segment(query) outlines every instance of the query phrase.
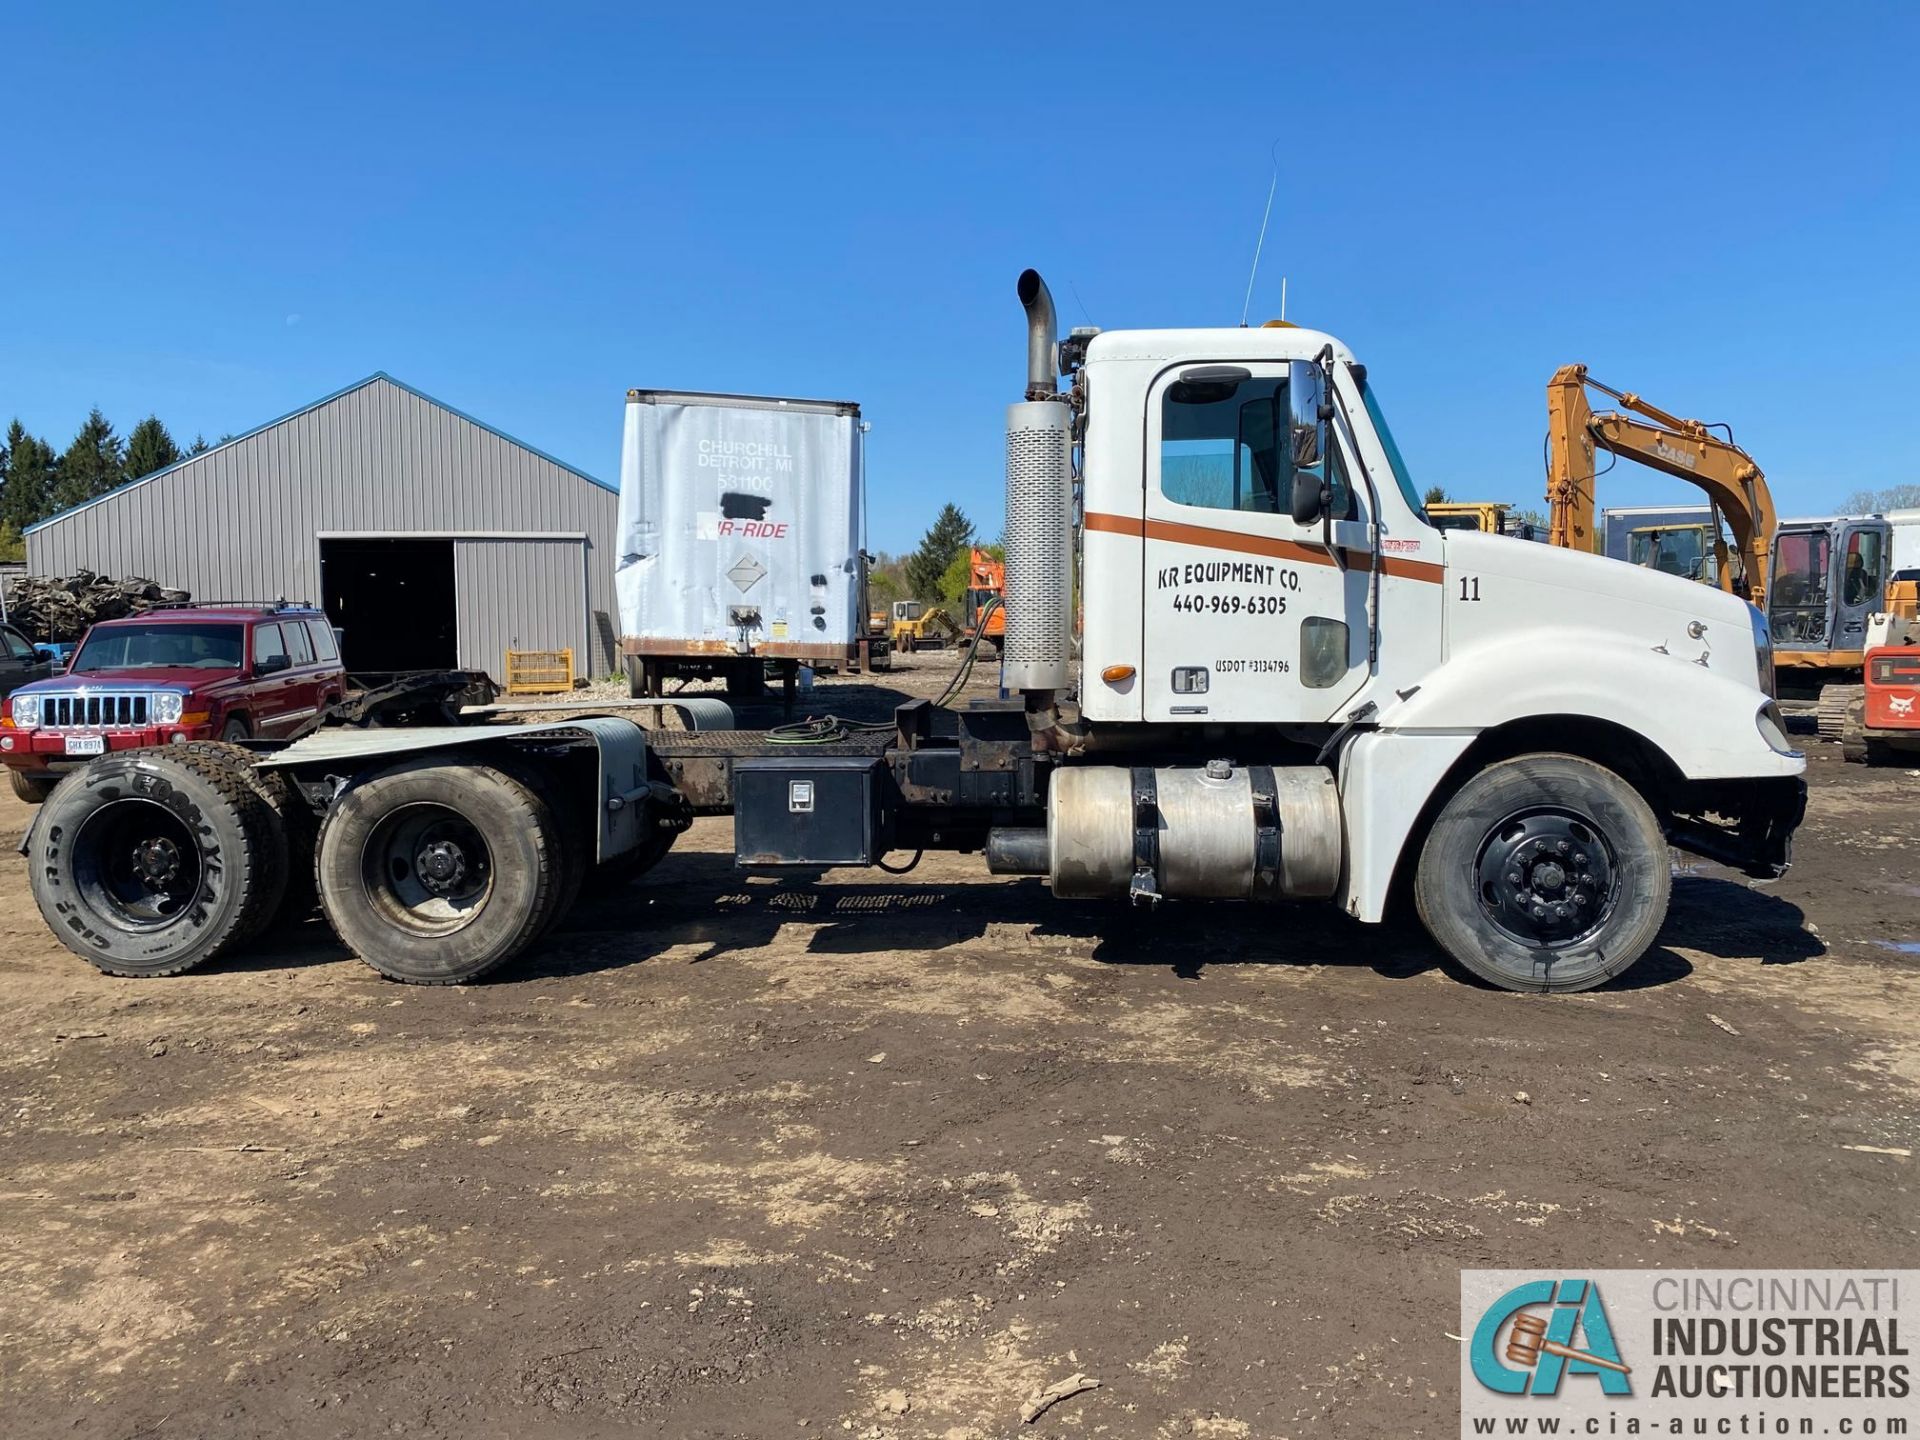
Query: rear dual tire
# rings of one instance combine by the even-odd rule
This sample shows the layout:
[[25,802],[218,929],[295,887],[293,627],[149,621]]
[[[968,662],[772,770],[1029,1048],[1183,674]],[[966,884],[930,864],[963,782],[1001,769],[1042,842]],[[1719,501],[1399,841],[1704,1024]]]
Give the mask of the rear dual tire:
[[124,752],[97,760],[59,784],[36,820],[30,856],[30,885],[41,914],[63,943],[104,972],[129,978],[174,975],[204,963],[257,936],[278,912],[287,889],[287,846],[283,822],[249,780],[220,758],[175,748]]
[[420,985],[453,985],[477,979],[516,957],[539,938],[577,884],[568,874],[577,864],[554,811],[536,790],[504,769],[429,757],[398,764],[356,783],[335,800],[320,831],[314,867],[322,908],[342,943],[388,978]]
[[1542,754],[1500,762],[1474,776],[1449,799],[1428,834],[1417,867],[1414,891],[1417,909],[1429,933],[1456,962],[1492,985],[1514,991],[1564,993],[1590,989],[1614,978],[1638,961],[1657,939],[1670,899],[1671,864],[1664,832],[1647,802],[1620,775],[1571,755]]

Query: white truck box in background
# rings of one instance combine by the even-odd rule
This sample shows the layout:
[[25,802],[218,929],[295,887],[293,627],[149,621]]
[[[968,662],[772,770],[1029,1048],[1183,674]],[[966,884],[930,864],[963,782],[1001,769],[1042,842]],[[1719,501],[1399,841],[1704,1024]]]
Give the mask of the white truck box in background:
[[860,612],[864,431],[854,403],[633,389],[628,393],[621,469],[616,590],[624,652],[638,689],[642,661],[653,679],[672,673],[726,674],[735,657],[843,663],[854,657],[865,629]]

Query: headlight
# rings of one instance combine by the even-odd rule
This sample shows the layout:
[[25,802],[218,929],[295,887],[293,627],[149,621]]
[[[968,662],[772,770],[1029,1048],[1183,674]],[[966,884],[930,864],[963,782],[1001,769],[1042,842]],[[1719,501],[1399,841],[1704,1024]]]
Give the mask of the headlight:
[[153,722],[162,725],[179,724],[183,710],[184,695],[176,692],[159,692],[152,695],[150,712]]
[[1769,623],[1765,614],[1756,607],[1750,606],[1751,623],[1755,646],[1757,679],[1760,688],[1771,697],[1777,700],[1777,687]]
[[14,695],[10,702],[10,716],[15,727],[19,729],[28,729],[37,728],[40,718],[40,697],[36,695]]
[[1771,700],[1757,711],[1756,723],[1762,737],[1775,752],[1785,755],[1795,755],[1799,753],[1787,732],[1784,719],[1776,702]]

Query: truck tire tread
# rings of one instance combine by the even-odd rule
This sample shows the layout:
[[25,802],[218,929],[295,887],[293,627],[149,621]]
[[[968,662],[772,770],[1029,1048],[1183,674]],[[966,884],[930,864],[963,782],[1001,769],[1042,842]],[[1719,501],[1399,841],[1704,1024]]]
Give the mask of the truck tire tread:
[[283,771],[259,769],[247,748],[228,741],[189,741],[170,748],[170,753],[188,753],[224,766],[250,787],[277,817],[284,833],[287,862],[286,888],[279,908],[263,920],[262,929],[271,929],[277,922],[309,916],[317,906],[317,893],[313,887],[312,853],[318,834],[318,819]]
[[[34,895],[46,921],[63,941],[102,972],[124,978],[158,978],[181,974],[228,953],[256,936],[282,903],[287,881],[287,854],[279,818],[254,789],[225,764],[204,755],[176,753],[178,746],[165,749],[127,751],[95,763],[70,779],[60,791],[63,808],[43,814],[32,876]],[[207,789],[232,823],[238,841],[223,854],[222,874],[232,877],[239,900],[179,958],[132,966],[85,944],[77,917],[61,913],[49,887],[62,884],[47,874],[54,866],[44,858],[46,845],[56,841],[70,810],[84,809],[95,796],[85,777],[140,770],[181,771]]]
[[[1447,801],[1423,842],[1415,875],[1414,897],[1421,920],[1440,947],[1465,970],[1502,989],[1543,993],[1571,993],[1607,983],[1639,960],[1656,939],[1665,918],[1671,887],[1671,860],[1663,829],[1643,797],[1617,774],[1581,756],[1541,752],[1499,762],[1473,776]],[[1479,858],[1496,830],[1530,808],[1571,811],[1588,818],[1614,852],[1618,881],[1603,928],[1558,947],[1525,944],[1490,918],[1480,896]],[[1566,964],[1565,979],[1551,967]]]
[[[334,802],[321,826],[314,859],[315,883],[327,921],[342,944],[383,975],[401,983],[425,986],[461,985],[480,979],[519,956],[541,936],[559,908],[563,865],[557,819],[540,796],[502,768],[429,755],[404,761],[354,783]],[[521,849],[508,866],[495,862],[495,874],[505,873],[528,884],[519,912],[478,956],[437,973],[428,962],[433,942],[421,943],[389,927],[385,932],[362,923],[358,908],[371,909],[351,868],[342,869],[336,848],[345,827],[364,823],[359,811],[371,793],[376,804],[382,797],[375,788],[425,773],[433,776],[427,788],[445,792],[435,804],[486,796],[485,804],[498,812],[499,825],[486,828],[493,836],[512,839]]]

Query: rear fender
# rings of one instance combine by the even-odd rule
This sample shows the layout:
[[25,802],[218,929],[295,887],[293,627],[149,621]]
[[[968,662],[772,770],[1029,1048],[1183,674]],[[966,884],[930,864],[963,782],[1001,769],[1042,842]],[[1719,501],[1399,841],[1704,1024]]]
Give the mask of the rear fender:
[[[671,802],[649,777],[645,732],[630,720],[607,717],[583,717],[562,723],[458,727],[327,728],[259,758],[262,768],[284,768],[352,779],[402,756],[480,750],[506,742],[577,741],[585,734],[597,751],[596,844],[600,864],[633,850],[653,834],[659,805]],[[481,764],[483,753],[471,757]]]

